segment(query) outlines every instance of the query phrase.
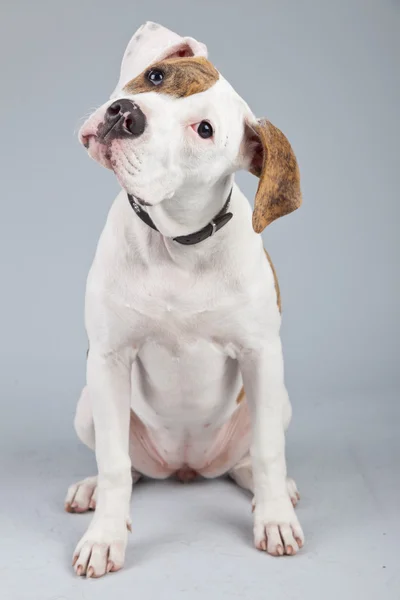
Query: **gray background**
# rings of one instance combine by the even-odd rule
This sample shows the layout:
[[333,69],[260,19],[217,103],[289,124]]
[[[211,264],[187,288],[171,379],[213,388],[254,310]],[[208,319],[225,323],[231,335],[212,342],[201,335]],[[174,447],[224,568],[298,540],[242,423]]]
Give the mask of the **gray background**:
[[[2,138],[0,244],[1,280],[1,406],[0,587],[6,600],[51,600],[118,597],[161,598],[275,598],[354,597],[395,599],[400,595],[398,569],[399,503],[398,304],[399,212],[400,2],[392,0],[155,1],[2,1],[0,10],[1,116]],[[301,167],[304,204],[301,210],[269,227],[263,237],[278,270],[284,305],[283,337],[288,385],[295,411],[288,448],[290,468],[304,496],[299,511],[309,544],[296,559],[274,560],[253,551],[248,497],[227,481],[180,486],[174,483],[144,483],[135,490],[132,509],[134,525],[124,572],[95,582],[75,579],[69,566],[70,556],[90,517],[62,513],[64,490],[75,479],[95,473],[94,457],[76,441],[72,427],[75,404],[84,380],[86,341],[83,323],[84,285],[97,240],[118,186],[112,175],[87,158],[75,135],[83,116],[107,99],[117,80],[122,53],[133,31],[149,19],[207,43],[212,60],[259,116],[266,116],[286,133],[293,145]],[[254,195],[257,180],[244,173],[238,179],[250,199]]]

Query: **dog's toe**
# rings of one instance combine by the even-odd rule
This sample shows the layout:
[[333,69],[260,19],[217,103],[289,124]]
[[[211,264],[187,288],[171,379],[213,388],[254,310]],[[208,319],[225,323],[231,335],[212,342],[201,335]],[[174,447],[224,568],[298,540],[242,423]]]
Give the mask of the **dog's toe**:
[[105,574],[119,570],[123,567],[127,539],[127,523],[122,521],[120,522],[118,527],[111,527],[106,523],[99,521],[94,527],[90,527],[88,531],[79,543],[74,553],[72,564],[77,575],[89,578],[96,578],[101,577]]
[[302,529],[293,509],[288,499],[278,503],[268,503],[260,507],[256,504],[255,513],[255,524],[254,528],[255,542],[257,549],[264,551],[273,556],[295,555],[304,544],[304,535]]
[[293,506],[296,507],[296,506],[300,499],[300,495],[297,488],[296,484],[294,480],[290,478],[287,478],[287,487],[290,498]]
[[80,513],[95,509],[96,505],[97,489],[97,477],[89,477],[72,485],[68,490],[65,502],[65,511],[72,513]]

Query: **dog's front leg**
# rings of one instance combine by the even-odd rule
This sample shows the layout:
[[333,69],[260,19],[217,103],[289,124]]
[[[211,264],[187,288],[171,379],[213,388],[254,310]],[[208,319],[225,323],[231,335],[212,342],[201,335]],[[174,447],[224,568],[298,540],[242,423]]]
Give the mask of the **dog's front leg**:
[[280,338],[276,334],[275,339],[262,343],[259,348],[242,352],[239,360],[252,419],[252,443],[251,450],[254,484],[255,505],[254,516],[254,537],[256,547],[273,555],[295,554],[304,542],[304,536],[290,499],[286,483],[285,428],[284,410],[288,401],[283,374],[283,359]]
[[122,354],[106,353],[91,347],[88,357],[87,368],[87,383],[91,399],[95,431],[95,445],[98,470],[98,497],[95,515],[86,533],[80,541],[74,553],[73,562],[77,574],[92,577],[99,577],[110,571],[118,570],[123,566],[127,539],[127,531],[130,527],[129,509],[132,483],[131,478],[131,464],[129,456],[130,390],[130,376],[133,357],[131,351]]

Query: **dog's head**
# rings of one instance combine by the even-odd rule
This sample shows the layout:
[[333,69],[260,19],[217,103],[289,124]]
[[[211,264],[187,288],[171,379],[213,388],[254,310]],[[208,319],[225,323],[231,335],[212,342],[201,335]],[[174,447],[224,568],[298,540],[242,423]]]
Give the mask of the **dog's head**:
[[288,140],[279,130],[266,120],[257,120],[247,105],[205,57],[202,45],[196,57],[191,42],[185,42],[157,60],[139,74],[118,86],[111,99],[93,113],[80,130],[80,139],[92,158],[104,166],[113,170],[123,188],[143,205],[153,206],[184,192],[198,188],[209,189],[241,168],[246,168],[260,178],[253,216],[253,226],[256,232],[260,232],[275,219],[291,212],[301,205],[301,194],[297,162]]

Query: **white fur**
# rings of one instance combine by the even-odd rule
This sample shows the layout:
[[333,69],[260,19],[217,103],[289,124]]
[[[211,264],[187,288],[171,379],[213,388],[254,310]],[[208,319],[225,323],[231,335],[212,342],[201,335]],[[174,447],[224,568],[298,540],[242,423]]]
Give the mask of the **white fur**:
[[[231,202],[232,220],[214,236],[195,246],[181,246],[170,238],[199,230],[220,210],[233,183],[234,171],[248,166],[249,159],[243,147],[244,123],[255,119],[245,103],[222,77],[215,86],[204,92],[181,100],[150,92],[133,97],[147,117],[145,134],[134,140],[113,140],[108,158],[95,139],[96,129],[109,102],[102,106],[81,129],[81,139],[89,140],[89,153],[102,164],[113,169],[124,189],[152,204],[148,210],[160,233],[149,228],[133,213],[123,189],[112,206],[88,277],[86,297],[86,324],[90,347],[87,364],[87,385],[79,402],[76,425],[79,436],[89,445],[95,447],[99,478],[82,481],[69,491],[68,501],[84,509],[96,501],[96,512],[88,530],[76,548],[74,562],[77,573],[95,577],[122,567],[126,545],[132,480],[131,471],[161,478],[188,467],[210,478],[230,471],[238,483],[254,491],[254,533],[256,546],[275,555],[296,553],[304,538],[291,501],[298,494],[294,482],[286,481],[285,432],[292,413],[284,383],[279,313],[272,269],[264,254],[262,239],[252,229],[250,204],[234,184]],[[191,127],[203,119],[209,120],[215,128],[215,138],[203,141]],[[246,400],[239,404],[235,401],[244,382]],[[252,459],[252,474],[248,454],[250,450]]]

